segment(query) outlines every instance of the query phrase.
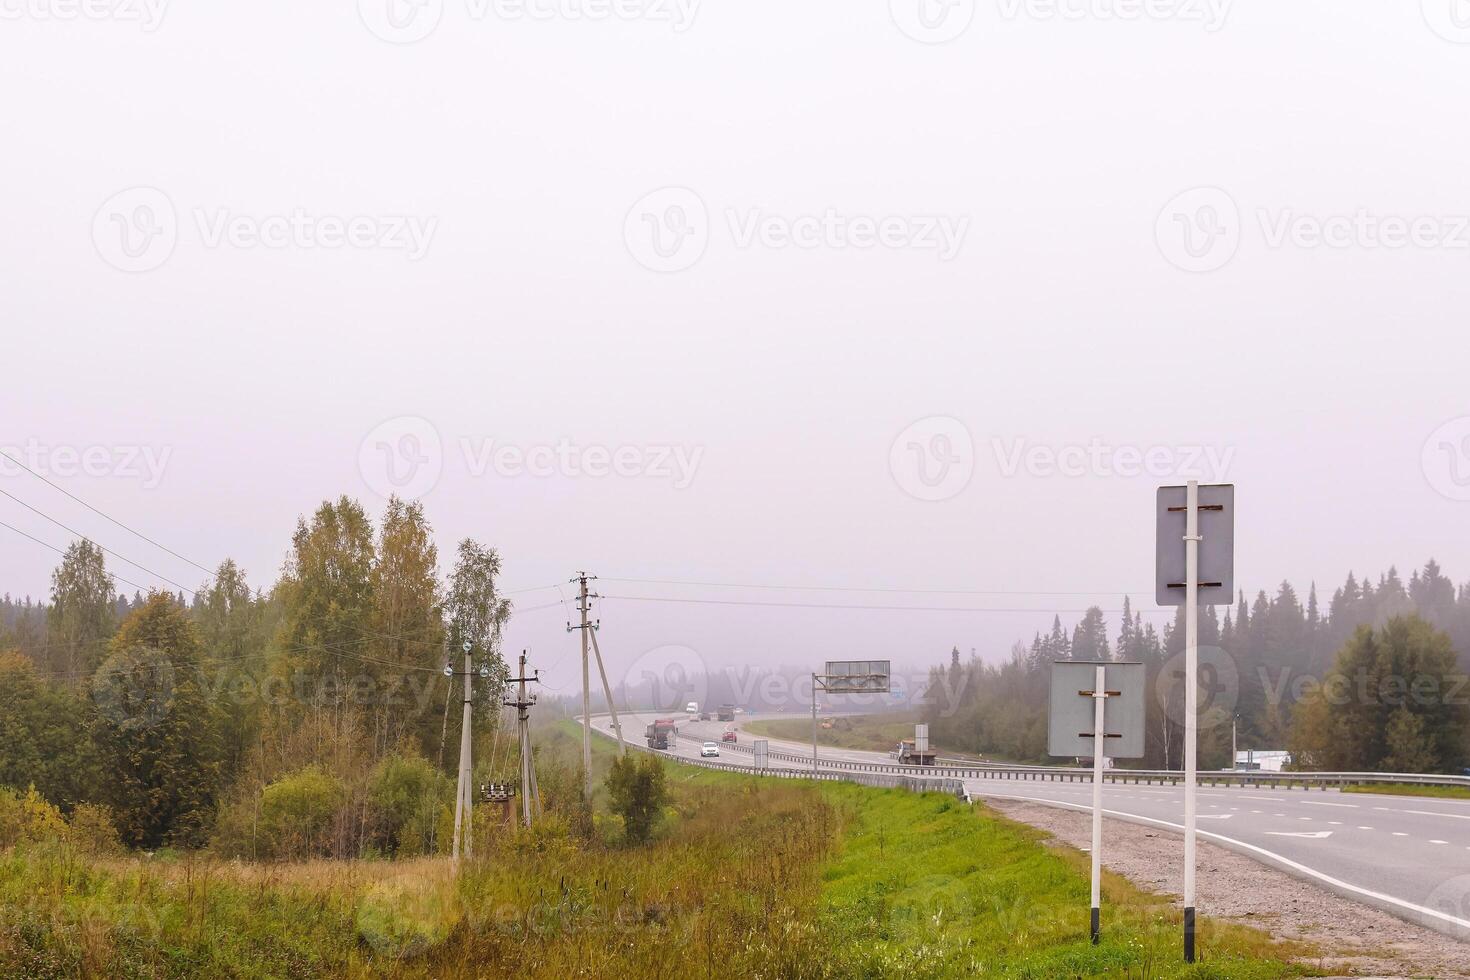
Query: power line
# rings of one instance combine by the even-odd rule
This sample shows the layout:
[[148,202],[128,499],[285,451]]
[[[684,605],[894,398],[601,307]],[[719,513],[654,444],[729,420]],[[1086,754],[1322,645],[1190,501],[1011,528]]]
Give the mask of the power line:
[[127,564],[145,572],[191,595],[196,595],[194,591],[145,566],[103,546],[80,532],[66,525],[35,507],[4,490],[0,490],[0,494],[19,504],[42,518],[98,548],[105,553]]
[[[617,599],[636,602],[654,602],[808,609],[836,610],[928,612],[1030,614],[1085,614],[1089,609],[971,607],[964,607],[822,603],[804,603],[751,600],[683,598],[646,596],[602,595],[603,599]],[[1103,613],[1122,613],[1122,609],[1101,609]]]
[[214,574],[211,570],[176,552],[109,515],[78,497],[52,481],[1,449],[0,454],[45,483],[107,520],[144,541],[204,572],[208,577],[213,578]]
[[786,591],[809,591],[822,592],[994,596],[1049,596],[1080,597],[1125,594],[1148,594],[1152,589],[1125,590],[1109,589],[1086,591],[936,589],[918,589],[887,587],[867,587],[716,582],[681,580],[604,577],[603,581],[624,583]]

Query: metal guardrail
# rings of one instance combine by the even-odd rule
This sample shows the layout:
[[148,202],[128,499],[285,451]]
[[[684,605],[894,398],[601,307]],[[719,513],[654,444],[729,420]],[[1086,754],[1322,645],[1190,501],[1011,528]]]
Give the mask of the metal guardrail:
[[[1367,785],[1444,786],[1470,788],[1470,776],[1429,774],[1323,772],[1201,771],[1198,775],[1198,784],[1212,786],[1256,786],[1284,789],[1300,786],[1304,789]],[[987,779],[1091,782],[1093,775],[1091,768],[984,764],[920,766],[819,758],[819,768],[844,772],[964,779]],[[1112,769],[1104,772],[1104,781],[1117,784],[1157,785],[1177,785],[1184,777],[1183,771]],[[806,777],[811,779],[811,757],[772,750],[767,753],[770,759],[804,765]],[[721,748],[753,755],[753,749],[737,743],[722,743]],[[676,732],[679,738],[699,742],[705,739]]]
[[[899,774],[829,771],[820,771],[814,774],[810,769],[782,768],[757,769],[751,766],[712,761],[708,759],[671,756],[676,762],[704,768],[760,777],[849,782],[876,788],[895,788],[918,792],[939,792],[969,801],[961,779],[928,773],[916,774]],[[644,745],[625,739],[624,744],[630,748],[656,755],[661,753]],[[594,727],[593,731],[609,739],[614,737]]]

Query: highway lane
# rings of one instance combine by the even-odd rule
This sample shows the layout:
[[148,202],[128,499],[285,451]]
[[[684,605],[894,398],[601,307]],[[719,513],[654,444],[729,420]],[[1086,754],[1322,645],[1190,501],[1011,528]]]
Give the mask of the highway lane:
[[[1470,939],[1470,801],[1344,793],[1334,790],[1284,790],[1250,787],[1200,787],[1200,837],[1325,886],[1339,893],[1461,938]],[[1181,787],[1104,784],[1103,803],[1107,816],[1182,832],[1183,792]],[[970,797],[1016,799],[1081,810],[1090,810],[1092,786],[1086,782],[964,778]],[[735,723],[682,722],[679,730],[695,739],[678,739],[674,755],[698,758],[700,739],[717,740],[726,727],[737,728],[738,746],[748,749],[753,737],[739,728],[752,717],[741,715]],[[887,754],[820,747],[819,759],[892,764]],[[772,751],[810,758],[811,745],[767,738]],[[632,717],[624,721],[624,737],[639,741],[653,715]],[[722,744],[721,762],[749,766],[751,754]],[[610,729],[607,717],[594,717],[594,729]],[[773,759],[775,767],[799,767],[804,763]]]

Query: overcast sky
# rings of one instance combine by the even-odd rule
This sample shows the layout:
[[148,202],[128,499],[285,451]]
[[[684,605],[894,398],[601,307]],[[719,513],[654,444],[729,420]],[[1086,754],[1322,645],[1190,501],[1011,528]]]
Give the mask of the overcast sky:
[[[1238,583],[1248,590],[1414,566],[1433,554],[1458,581],[1470,579],[1470,324],[1469,5],[1461,0],[1148,0],[892,0],[466,0],[203,3],[181,0],[0,0],[1,178],[0,321],[5,333],[0,444],[91,504],[205,566],[233,556],[260,587],[277,576],[296,516],[343,492],[380,511],[385,491],[421,493],[448,566],[455,540],[472,535],[501,549],[509,589],[548,586],[587,568],[607,596],[721,600],[720,604],[609,599],[599,609],[613,674],[670,645],[703,662],[805,663],[846,656],[929,662],[957,645],[991,654],[1094,601],[1115,611],[1126,593],[1162,623],[1152,600],[1154,487],[1191,476],[1238,485]],[[0,488],[159,574],[194,587],[202,576],[5,462]],[[574,676],[556,590],[524,591],[507,646],[530,648],[558,685]],[[44,595],[57,554],[0,527],[0,590]],[[736,589],[611,581],[615,579],[1013,593],[989,595]],[[0,520],[61,548],[71,535],[3,497]],[[114,572],[147,586],[160,578],[114,561]]]

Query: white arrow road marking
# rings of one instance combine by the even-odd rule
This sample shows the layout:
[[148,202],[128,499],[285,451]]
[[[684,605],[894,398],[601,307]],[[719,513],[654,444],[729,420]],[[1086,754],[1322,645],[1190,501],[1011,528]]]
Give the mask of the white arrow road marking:
[[1311,839],[1324,839],[1332,836],[1333,831],[1320,831],[1316,832],[1266,832],[1270,836],[1278,836]]
[[[1461,929],[1470,929],[1470,919],[1460,918],[1444,911],[1415,904],[1387,894],[1352,884],[1258,846],[1213,832],[1201,830],[1199,836],[1224,842],[1238,849],[1258,855],[1279,866],[1285,867],[1322,882],[1339,891],[1357,895],[1415,913],[1419,917],[1433,918]],[[1156,826],[1176,831],[1184,830],[1180,824],[1132,813],[1105,809],[1104,814],[1138,823]],[[1090,806],[1061,802],[1043,798],[994,794],[998,798],[1005,798],[1090,812]]]

